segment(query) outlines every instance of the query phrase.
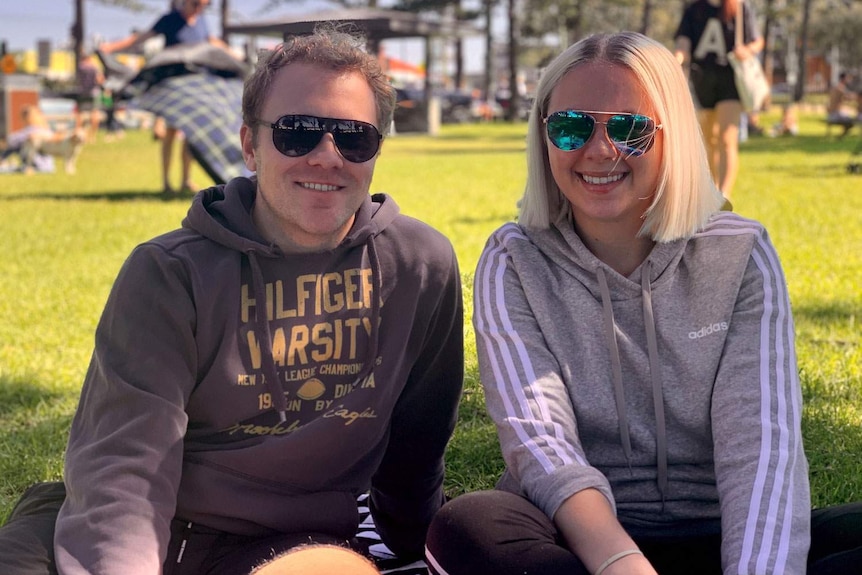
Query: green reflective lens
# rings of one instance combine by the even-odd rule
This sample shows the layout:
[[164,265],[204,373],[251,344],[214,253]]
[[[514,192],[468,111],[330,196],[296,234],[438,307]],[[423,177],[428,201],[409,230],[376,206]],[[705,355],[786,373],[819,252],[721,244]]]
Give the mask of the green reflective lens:
[[545,119],[548,137],[554,146],[564,151],[574,151],[584,146],[593,134],[596,124],[602,124],[606,126],[608,136],[616,148],[626,155],[640,156],[650,149],[654,141],[655,132],[660,128],[652,118],[641,114],[621,113],[612,113],[607,122],[599,122],[592,114],[600,113],[607,114],[607,112],[600,112],[569,110],[554,112]]

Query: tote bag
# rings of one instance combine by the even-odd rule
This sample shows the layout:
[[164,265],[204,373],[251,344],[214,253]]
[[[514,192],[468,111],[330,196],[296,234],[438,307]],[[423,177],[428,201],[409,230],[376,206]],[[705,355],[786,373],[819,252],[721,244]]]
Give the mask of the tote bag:
[[[739,60],[731,51],[727,57],[734,71],[735,82],[738,94],[743,107],[746,112],[757,111],[761,109],[770,92],[770,88],[759,60],[755,55],[744,60]],[[739,1],[736,15],[735,38],[735,46],[743,45],[743,0]]]

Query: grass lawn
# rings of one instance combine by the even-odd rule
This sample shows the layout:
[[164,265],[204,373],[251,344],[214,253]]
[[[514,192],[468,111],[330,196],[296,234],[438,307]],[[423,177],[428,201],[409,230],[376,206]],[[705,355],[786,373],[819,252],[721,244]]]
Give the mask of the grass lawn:
[[[88,144],[80,158],[77,175],[0,175],[0,273],[0,520],[4,519],[22,490],[34,481],[60,478],[66,437],[93,344],[93,332],[114,277],[133,245],[179,225],[190,198],[164,199],[159,195],[158,146],[147,133],[130,133],[121,142]],[[860,134],[841,140],[825,138],[825,127],[814,118],[803,118],[800,137],[750,140],[742,145],[741,172],[733,200],[737,212],[765,223],[784,263],[796,320],[798,358],[805,396],[804,428],[815,506],[862,499],[862,278],[862,176],[847,175],[845,168]],[[404,134],[386,141],[371,189],[391,193],[406,213],[427,221],[451,238],[459,255],[464,282],[467,325],[467,383],[458,429],[449,450],[447,488],[450,495],[492,486],[502,466],[493,427],[485,416],[475,357],[475,345],[469,319],[472,312],[471,276],[484,242],[493,229],[514,217],[525,174],[524,145],[525,125],[446,126],[437,138]],[[195,175],[199,184],[209,183],[201,170]],[[778,119],[765,115],[765,126]]]

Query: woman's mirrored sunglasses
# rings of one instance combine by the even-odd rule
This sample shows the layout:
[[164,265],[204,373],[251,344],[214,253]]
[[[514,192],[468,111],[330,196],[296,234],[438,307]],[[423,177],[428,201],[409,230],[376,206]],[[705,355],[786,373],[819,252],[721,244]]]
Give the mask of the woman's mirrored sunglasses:
[[354,163],[363,163],[374,157],[379,150],[382,136],[373,124],[356,120],[328,118],[315,116],[290,114],[280,117],[272,124],[262,121],[257,123],[272,128],[272,141],[275,148],[282,154],[289,157],[299,157],[310,153],[320,142],[326,133],[332,134],[336,146],[343,158]]
[[[563,151],[574,151],[584,146],[593,134],[596,124],[603,124],[611,141],[618,150],[628,156],[639,156],[647,152],[653,145],[656,132],[662,128],[661,124],[657,125],[653,119],[641,114],[572,110],[562,110],[551,114],[544,118],[549,139],[554,146]],[[599,122],[592,114],[610,114],[606,122]]]

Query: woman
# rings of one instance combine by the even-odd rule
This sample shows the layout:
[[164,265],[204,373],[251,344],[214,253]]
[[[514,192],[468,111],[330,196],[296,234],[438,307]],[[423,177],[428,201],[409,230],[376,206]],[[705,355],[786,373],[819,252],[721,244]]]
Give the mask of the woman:
[[[159,35],[164,36],[165,48],[186,44],[206,42],[224,49],[229,52],[229,47],[223,40],[210,34],[203,14],[209,5],[211,0],[173,0],[170,11],[160,17],[149,30],[134,33],[123,39],[113,42],[101,44],[99,49],[106,54],[129,49]],[[164,120],[159,119],[153,136],[162,141],[161,160],[163,183],[163,193],[170,196],[177,191],[171,186],[170,177],[174,141],[177,137],[178,131],[174,126],[165,126]],[[184,140],[181,153],[182,182],[180,192],[196,192],[198,187],[191,181],[191,167],[193,156],[189,147]]]
[[[60,132],[54,131],[37,105],[24,105],[20,111],[23,127],[9,134],[7,138],[0,143],[0,167],[0,171],[16,171],[48,173],[54,172],[54,160],[50,155],[42,153],[41,149],[43,145],[62,141],[68,138],[74,133]],[[17,155],[20,159],[20,165],[13,167],[6,164],[12,155]]]
[[[740,0],[696,0],[684,12],[676,34],[676,58],[682,65],[690,64],[690,74],[692,86],[700,106],[699,114],[701,127],[706,143],[713,175],[723,195],[730,200],[738,170],[738,155],[739,127],[743,110],[736,87],[733,71],[726,56],[731,50],[740,61],[756,56],[763,48],[764,42],[757,29],[755,12],[747,1],[744,5]],[[736,14],[741,7],[743,11],[743,45],[735,45]]]
[[719,210],[724,200],[712,180],[685,77],[668,49],[638,33],[592,36],[572,46],[549,65],[540,81],[528,128],[528,176],[518,224],[508,223],[492,234],[476,270],[474,318],[481,377],[490,414],[496,423],[507,469],[496,490],[463,495],[444,506],[430,526],[426,554],[433,573],[453,575],[704,574],[805,574],[809,542],[809,487],[800,431],[801,400],[793,344],[793,327],[785,283],[777,256],[762,225]]

